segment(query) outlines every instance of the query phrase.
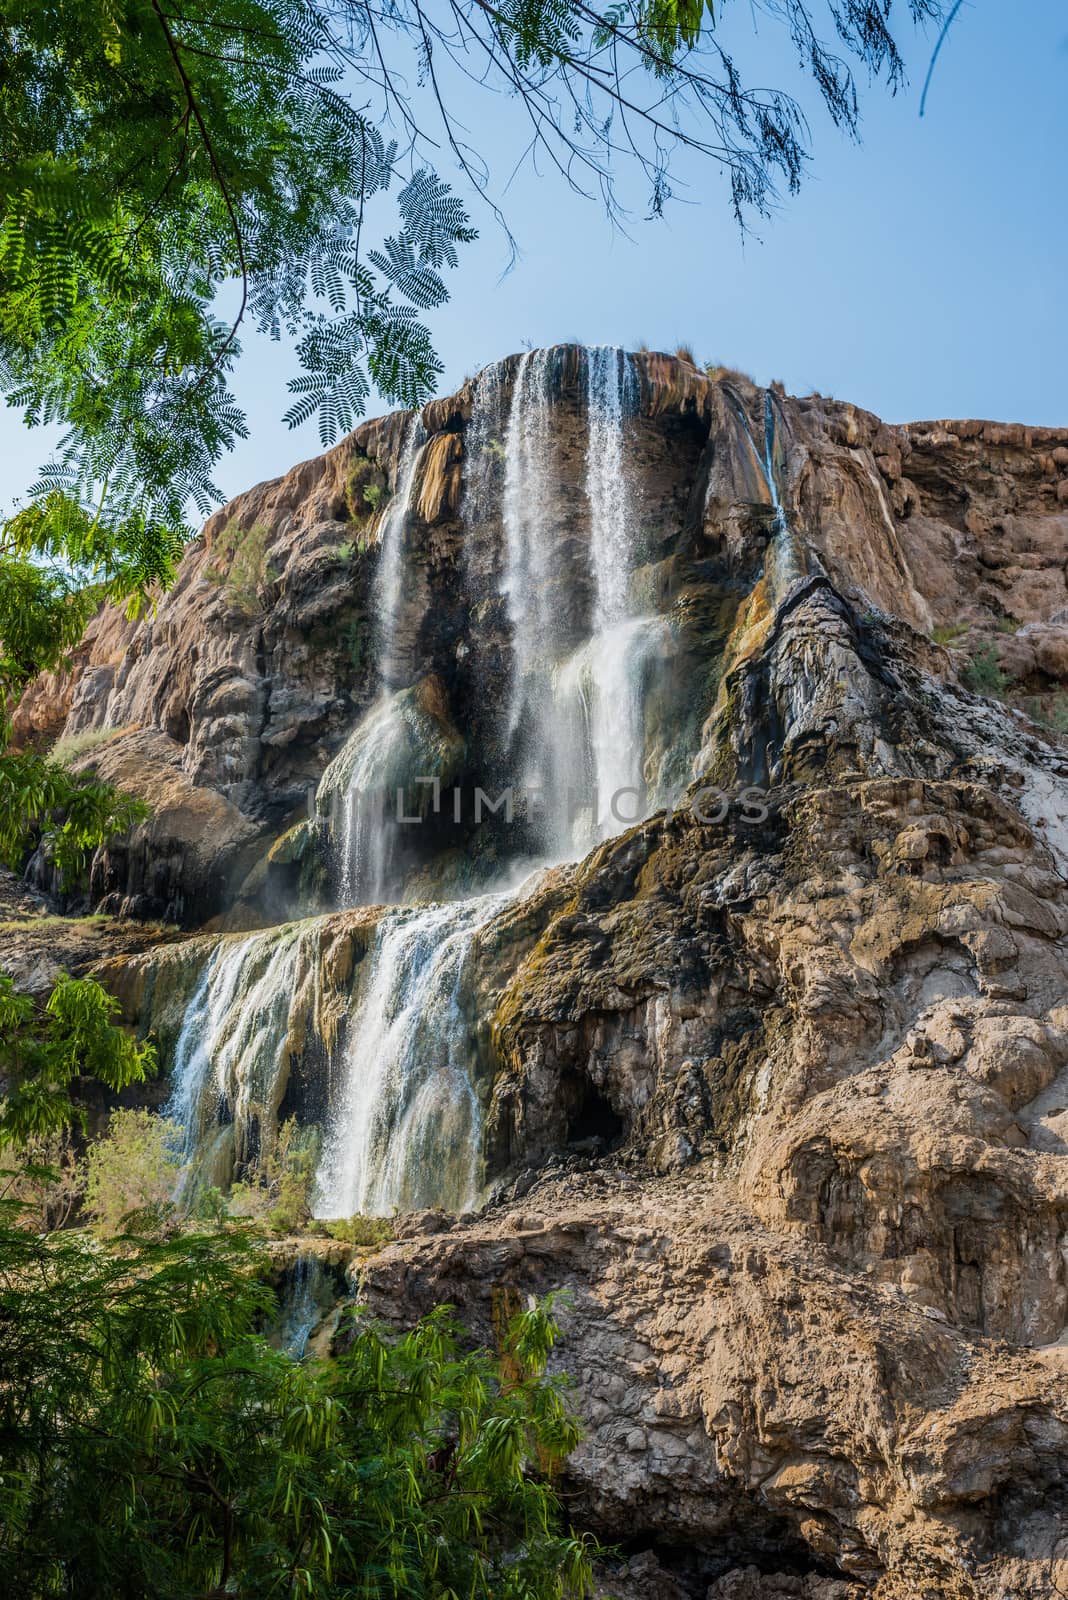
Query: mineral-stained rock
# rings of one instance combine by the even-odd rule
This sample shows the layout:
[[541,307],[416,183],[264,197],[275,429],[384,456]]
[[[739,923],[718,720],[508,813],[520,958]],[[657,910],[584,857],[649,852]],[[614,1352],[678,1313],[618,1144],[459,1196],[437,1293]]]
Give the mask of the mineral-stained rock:
[[[853,405],[758,390],[746,379],[647,353],[635,358],[640,400],[625,439],[645,540],[634,580],[645,604],[668,622],[648,709],[647,767],[672,802],[573,865],[557,866],[478,929],[458,1003],[471,1007],[489,1201],[478,1215],[399,1218],[388,1247],[352,1262],[353,1290],[396,1326],[447,1300],[487,1339],[501,1300],[566,1289],[556,1361],[573,1375],[586,1435],[565,1470],[569,1512],[618,1548],[598,1581],[620,1600],[1034,1600],[1068,1592],[1068,755],[1058,731],[1068,704],[1067,433],[976,421],[889,426]],[[93,948],[131,1023],[172,1040],[221,927],[282,920],[286,895],[315,895],[317,835],[306,797],[382,689],[374,668],[373,574],[408,420],[398,413],[234,502],[208,524],[155,615],[135,624],[110,611],[94,620],[68,674],[32,685],[15,716],[20,739],[46,745],[63,733],[78,763],[151,798],[154,818],[94,862],[91,902],[214,931],[159,954]],[[500,595],[501,525],[471,486],[473,383],[424,409],[393,652],[440,737],[436,774],[466,785],[502,780],[498,710],[509,684],[509,622]],[[240,1107],[232,1153],[294,1107],[290,1063],[345,1028],[376,912],[304,923],[281,1075],[227,1085]],[[553,608],[563,637],[580,633],[592,599],[573,556],[588,534],[579,508],[586,452],[578,349],[556,350]],[[409,891],[432,893],[499,859],[441,824],[411,843]],[[19,932],[17,954],[28,972],[44,946]],[[489,440],[479,469],[498,489],[502,469]],[[495,373],[506,396],[519,358]],[[229,556],[245,540],[241,582]]]

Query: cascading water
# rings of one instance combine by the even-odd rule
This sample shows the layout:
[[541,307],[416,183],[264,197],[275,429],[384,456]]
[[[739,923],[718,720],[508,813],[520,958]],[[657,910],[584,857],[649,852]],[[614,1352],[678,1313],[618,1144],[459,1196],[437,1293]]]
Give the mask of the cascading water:
[[650,667],[665,645],[665,624],[661,618],[634,615],[631,589],[638,548],[637,519],[627,480],[623,424],[637,408],[638,384],[632,360],[623,350],[601,346],[587,351],[587,423],[586,490],[590,511],[590,550],[595,592],[591,638],[566,666],[561,682],[569,698],[577,695],[583,707],[593,791],[582,837],[574,841],[586,848],[637,820],[647,809],[643,774],[645,686]]
[[[513,758],[513,785],[540,786],[546,823],[543,859],[565,860],[645,814],[643,701],[646,680],[664,645],[664,622],[635,612],[631,594],[641,530],[628,483],[625,436],[639,396],[633,360],[615,348],[597,347],[584,353],[586,523],[564,489],[555,415],[558,353],[541,349],[481,374],[466,441],[465,526],[485,529],[483,578],[496,574],[510,629],[514,672],[502,720]],[[474,1038],[466,1007],[468,973],[479,932],[513,897],[506,890],[455,903],[386,911],[357,972],[357,990],[331,1077],[339,1078],[315,1182],[315,1211],[326,1218],[439,1205],[462,1210],[477,1202],[481,1181],[481,1107],[473,1076]],[[414,417],[406,429],[395,475],[395,492],[382,521],[375,589],[380,695],[321,778],[318,809],[333,808],[340,906],[378,901],[389,892],[395,841],[389,820],[360,800],[412,784],[432,754],[442,775],[459,757],[416,684],[406,689],[397,640],[405,583],[405,542],[423,435]],[[315,952],[302,952],[303,923],[221,942],[204,969],[179,1038],[170,1111],[187,1129],[187,1150],[203,1168],[205,1144],[224,1111],[241,1129],[276,1115],[278,1074],[296,1050],[290,1006],[302,970],[316,967]],[[493,510],[499,510],[503,535],[498,551],[493,543]],[[569,789],[599,797],[573,804]]]
[[775,458],[775,406],[771,390],[766,390],[764,398],[764,450],[760,452],[754,439],[745,410],[736,398],[733,403],[751,448],[764,478],[775,514],[774,530],[767,569],[773,595],[778,598],[795,579],[803,575],[798,549],[780,493]]
[[555,654],[560,621],[552,603],[551,589],[553,550],[550,519],[553,449],[550,388],[551,350],[528,351],[521,359],[514,381],[511,408],[504,442],[506,466],[503,505],[505,553],[502,587],[512,631],[513,677],[508,731],[513,734],[533,701],[534,718],[540,723],[539,684]]
[[593,629],[595,635],[629,618],[629,588],[635,560],[635,519],[631,496],[628,490],[624,449],[624,420],[635,411],[639,387],[631,358],[623,350],[600,345],[586,351],[588,436],[586,459],[586,491],[590,512],[590,554],[595,586]]
[[281,1066],[288,1047],[291,1003],[301,956],[301,943],[309,924],[297,922],[250,936],[222,940],[208,959],[184,1019],[175,1050],[171,1097],[163,1110],[184,1129],[184,1152],[187,1164],[204,1151],[220,1107],[226,1105],[235,1124],[245,1129],[251,1117],[271,1100],[271,1085]]
[[280,1307],[275,1336],[281,1349],[295,1361],[301,1361],[306,1354],[309,1338],[324,1314],[324,1308],[332,1297],[318,1258],[315,1254],[301,1253],[291,1267],[285,1295]]
[[383,799],[388,791],[407,778],[414,732],[409,706],[399,691],[396,634],[403,593],[405,536],[423,435],[419,414],[413,414],[406,424],[396,475],[396,488],[382,519],[374,592],[376,609],[376,649],[381,688],[377,698],[321,778],[317,799],[319,810],[328,814],[334,840],[339,905],[377,904],[386,893],[395,836]]
[[379,927],[362,995],[350,1020],[345,1056],[345,1082],[316,1180],[315,1214],[325,1217],[388,1213],[433,1205],[461,1211],[474,1205],[479,1189],[480,1108],[471,1075],[472,1040],[460,993],[475,935],[508,900],[501,894],[421,910],[391,912]]
[[396,688],[398,681],[398,665],[395,659],[396,633],[403,591],[404,557],[404,539],[423,433],[419,413],[413,413],[407,421],[397,469],[397,480],[395,490],[383,516],[379,538],[380,551],[374,590],[376,606],[378,667],[384,689]]
[[556,861],[578,854],[645,811],[643,774],[643,688],[650,664],[663,645],[663,623],[633,614],[630,589],[640,534],[625,467],[625,425],[637,409],[638,383],[631,357],[616,347],[602,346],[585,351],[586,453],[585,491],[589,514],[585,570],[567,575],[572,585],[593,595],[580,643],[562,601],[559,489],[554,450],[554,351],[528,351],[516,370],[505,438],[505,479],[502,509],[504,556],[501,586],[511,626],[513,669],[506,735],[512,746],[516,786],[540,794],[545,858]]

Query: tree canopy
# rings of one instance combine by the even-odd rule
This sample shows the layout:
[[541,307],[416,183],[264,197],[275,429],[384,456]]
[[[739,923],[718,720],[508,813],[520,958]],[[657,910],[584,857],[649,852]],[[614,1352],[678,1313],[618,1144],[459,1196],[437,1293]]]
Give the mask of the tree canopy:
[[[475,235],[466,211],[472,190],[493,201],[493,177],[484,157],[464,144],[456,92],[504,91],[529,128],[530,149],[548,156],[565,180],[616,205],[615,177],[628,163],[648,180],[650,210],[660,212],[670,198],[672,153],[689,148],[726,168],[738,218],[799,187],[806,160],[806,123],[799,104],[782,90],[749,87],[721,40],[724,0],[620,0],[602,8],[572,0],[417,0],[213,0],[4,0],[0,101],[0,387],[29,423],[61,422],[66,433],[28,508],[5,532],[9,551],[54,554],[106,585],[112,597],[144,595],[169,578],[185,538],[187,506],[206,511],[216,496],[212,475],[218,458],[247,428],[230,384],[243,325],[295,339],[300,370],[290,378],[292,423],[318,414],[323,441],[335,439],[363,410],[372,381],[389,401],[411,407],[428,397],[440,369],[423,316],[447,298],[446,274]],[[775,0],[759,10],[759,28],[785,31],[835,123],[852,133],[860,115],[852,62],[899,86],[904,62],[892,29],[892,0]],[[468,192],[454,195],[432,165],[436,144]],[[902,0],[913,21],[939,17],[938,0]],[[394,222],[382,229],[386,193],[393,195]],[[218,310],[222,290],[237,302],[227,317]]]
[[0,1556],[9,1591],[30,1600],[76,1595],[168,1600],[223,1594],[249,1600],[304,1596],[333,1600],[559,1600],[586,1595],[595,1543],[567,1529],[551,1479],[578,1436],[561,1382],[544,1371],[558,1329],[549,1303],[509,1317],[499,1351],[473,1350],[446,1309],[397,1338],[354,1313],[338,1333],[335,1359],[297,1363],[261,1332],[277,1313],[265,1261],[251,1235],[230,1227],[208,1233],[164,1232],[147,1214],[108,1247],[77,1232],[38,1236],[0,1221]]

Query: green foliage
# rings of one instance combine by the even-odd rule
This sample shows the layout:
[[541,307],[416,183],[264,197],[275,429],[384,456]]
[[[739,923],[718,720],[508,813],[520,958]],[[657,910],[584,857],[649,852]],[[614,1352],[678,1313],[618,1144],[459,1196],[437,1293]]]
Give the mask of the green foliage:
[[318,1131],[314,1126],[301,1127],[293,1117],[281,1124],[274,1141],[260,1151],[256,1161],[244,1180],[233,1185],[230,1196],[230,1210],[235,1215],[249,1217],[267,1225],[273,1233],[290,1234],[300,1231],[310,1220],[310,1203],[319,1151]]
[[112,1113],[105,1136],[90,1145],[86,1154],[85,1210],[102,1236],[115,1238],[121,1231],[123,1222],[130,1214],[152,1210],[162,1215],[171,1204],[182,1161],[176,1150],[181,1129],[173,1122],[144,1110],[117,1110]]
[[39,563],[18,552],[13,537],[5,542],[9,555],[0,545],[0,694],[5,702],[16,697],[30,680],[40,672],[63,667],[69,651],[79,642],[87,621],[100,602],[94,591],[79,587],[65,574],[44,569]]
[[51,760],[60,765],[67,766],[107,744],[120,735],[131,730],[131,725],[121,728],[105,727],[89,729],[77,734],[59,739],[52,747],[50,753]]
[[0,1111],[0,1146],[52,1136],[76,1122],[84,1123],[84,1113],[76,1107],[70,1093],[77,1077],[92,1077],[115,1092],[144,1079],[156,1063],[151,1045],[139,1045],[115,1023],[119,1005],[96,981],[59,976],[46,1002],[16,992],[9,976],[0,973],[0,1076],[7,1084],[7,1097]]
[[209,581],[221,584],[234,607],[249,616],[262,609],[262,590],[278,576],[269,558],[267,548],[271,531],[259,522],[244,530],[235,522],[231,522],[216,539],[212,551],[212,560],[204,573]]
[[0,859],[11,868],[19,867],[32,841],[39,836],[51,861],[67,887],[77,881],[84,871],[92,851],[110,835],[124,832],[148,816],[148,808],[141,802],[89,777],[74,776],[63,766],[30,750],[0,754]]
[[1059,688],[1046,702],[1036,696],[1031,698],[1027,706],[1028,713],[1037,724],[1059,734],[1068,734],[1068,691]]
[[935,643],[944,646],[948,645],[968,632],[968,624],[957,624],[939,625],[933,628],[931,637]]
[[996,648],[991,644],[976,649],[972,654],[969,663],[964,672],[964,680],[968,687],[977,693],[992,697],[1000,697],[1004,695],[1009,686],[1010,680],[1000,667]]
[[33,751],[14,752],[6,748],[12,734],[8,708],[34,676],[43,671],[61,669],[101,600],[98,591],[77,585],[71,575],[11,551],[15,543],[10,523],[0,547],[0,862],[18,868],[32,845],[42,837],[49,855],[65,882],[73,882],[84,869],[90,853],[112,832],[123,831],[148,814],[140,803],[90,778],[77,778],[67,771],[62,757],[51,760]]
[[363,665],[366,647],[366,631],[357,619],[353,619],[338,637],[346,659],[354,673],[358,673]]
[[343,1242],[355,1248],[376,1248],[390,1242],[393,1237],[393,1222],[388,1218],[367,1216],[359,1214],[350,1217],[324,1220],[320,1225],[330,1237]]
[[85,1193],[85,1164],[79,1160],[69,1128],[59,1132],[6,1145],[0,1155],[0,1218],[11,1216],[34,1233],[64,1227]]
[[[0,388],[31,426],[58,423],[67,430],[12,534],[21,552],[57,556],[136,607],[170,579],[188,531],[183,520],[190,500],[204,513],[218,496],[211,476],[218,457],[248,431],[245,415],[228,388],[243,324],[296,340],[301,373],[290,381],[292,425],[317,415],[324,444],[340,436],[363,410],[372,382],[390,402],[415,407],[430,394],[441,368],[422,317],[447,299],[444,275],[475,235],[461,203],[425,161],[432,148],[448,147],[477,191],[489,182],[454,115],[436,63],[452,57],[466,80],[519,98],[535,137],[577,189],[601,189],[612,212],[615,171],[628,156],[647,181],[654,215],[669,201],[671,149],[696,150],[727,168],[734,212],[768,212],[778,185],[796,191],[807,159],[805,117],[788,93],[747,87],[717,39],[718,15],[708,0],[624,0],[599,11],[564,0],[458,0],[440,16],[418,0],[378,8],[363,0],[222,0],[189,13],[149,0],[11,0],[4,14],[4,72],[0,80]],[[835,123],[854,134],[860,111],[849,56],[896,88],[904,71],[890,24],[891,0],[828,4],[819,18],[803,0],[782,0],[760,24],[785,29]],[[397,198],[395,231],[366,249],[364,225],[391,189]],[[427,85],[441,128],[420,128],[405,83]],[[939,0],[908,0],[913,19],[941,15]],[[400,118],[405,151],[379,130]],[[227,322],[215,310],[225,290],[236,306]]]
[[[394,185],[398,150],[340,90],[345,26],[307,0],[222,0],[203,15],[181,15],[148,0],[79,0],[60,9],[20,0],[5,13],[5,72],[0,84],[0,374],[5,392],[31,425],[62,421],[68,430],[29,507],[20,537],[36,549],[63,554],[120,590],[141,595],[169,580],[186,535],[185,506],[191,498],[204,513],[217,496],[211,476],[215,461],[248,427],[227,386],[244,317],[274,336],[296,334],[305,375],[293,381],[292,423],[318,412],[324,443],[338,436],[361,411],[372,378],[387,397],[407,406],[426,398],[440,369],[417,313],[447,298],[440,269],[458,262],[457,246],[475,238],[459,203],[430,171],[418,169],[398,192],[399,229],[379,250],[360,255],[359,234],[366,202]],[[229,326],[214,315],[214,301],[226,283],[236,283],[240,309]]]
[[389,495],[388,486],[377,476],[374,464],[364,456],[357,454],[353,460],[346,480],[345,499],[350,519],[359,522],[367,521],[374,514]]
[[0,1555],[9,1591],[25,1600],[51,1600],[75,1593],[143,1600],[186,1600],[193,1595],[380,1600],[561,1600],[588,1594],[593,1544],[562,1529],[559,1505],[548,1476],[578,1437],[559,1380],[545,1377],[544,1362],[557,1334],[550,1303],[527,1310],[509,1329],[504,1362],[488,1352],[463,1353],[461,1332],[443,1310],[398,1339],[356,1316],[342,1335],[343,1353],[329,1363],[294,1362],[254,1330],[272,1315],[264,1262],[247,1234],[228,1229],[206,1235],[129,1233],[114,1250],[69,1233],[44,1239],[8,1226],[0,1236]]

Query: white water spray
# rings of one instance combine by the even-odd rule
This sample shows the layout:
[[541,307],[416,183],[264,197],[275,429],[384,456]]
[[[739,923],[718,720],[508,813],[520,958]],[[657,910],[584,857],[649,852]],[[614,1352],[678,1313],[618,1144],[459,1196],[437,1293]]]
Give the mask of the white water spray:
[[376,699],[323,774],[318,787],[317,806],[321,814],[328,814],[333,835],[338,899],[342,906],[377,903],[385,896],[395,836],[379,802],[403,768],[412,736],[405,704],[393,693],[400,675],[395,643],[404,589],[404,544],[423,436],[418,412],[406,422],[397,468],[394,494],[383,516],[375,584],[377,664],[382,685]]

